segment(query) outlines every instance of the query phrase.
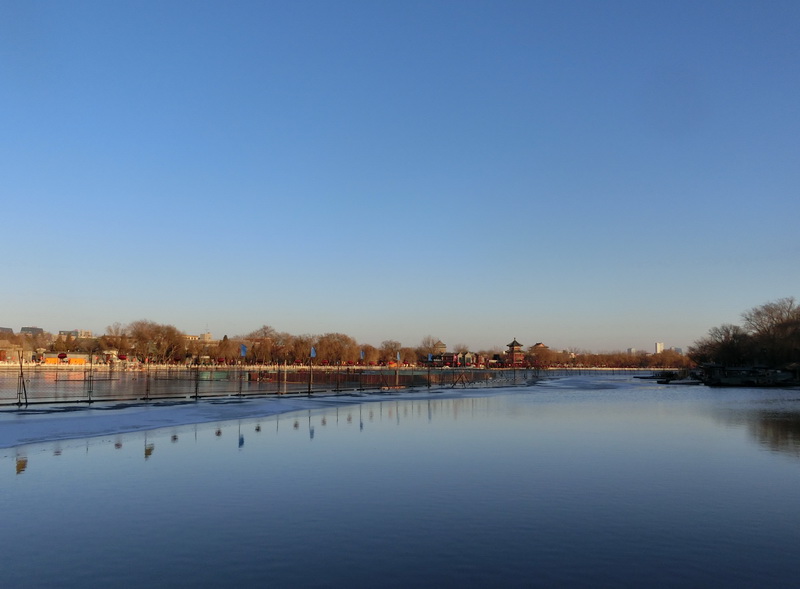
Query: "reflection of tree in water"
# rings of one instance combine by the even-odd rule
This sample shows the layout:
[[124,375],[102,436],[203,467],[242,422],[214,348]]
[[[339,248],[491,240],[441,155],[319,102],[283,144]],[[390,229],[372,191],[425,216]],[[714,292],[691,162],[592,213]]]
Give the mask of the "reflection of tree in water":
[[748,420],[748,429],[760,443],[775,451],[788,453],[800,458],[800,414],[785,412],[778,413],[772,412],[758,412],[755,419]]

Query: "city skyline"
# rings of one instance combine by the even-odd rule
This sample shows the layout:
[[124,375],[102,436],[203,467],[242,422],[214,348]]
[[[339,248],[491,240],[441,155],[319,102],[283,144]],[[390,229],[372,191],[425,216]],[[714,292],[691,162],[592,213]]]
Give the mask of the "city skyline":
[[164,3],[117,1],[10,3],[0,6],[0,97],[5,131],[0,139],[6,279],[0,289],[6,325],[103,331],[107,325],[147,319],[191,333],[242,335],[266,324],[291,334],[340,332],[374,345],[391,338],[411,347],[428,335],[481,350],[528,337],[559,349],[652,350],[654,341],[685,349],[717,325],[739,322],[742,311],[798,292],[796,239],[800,79],[793,74],[800,59],[800,4],[789,2],[558,3],[534,2],[433,2]]

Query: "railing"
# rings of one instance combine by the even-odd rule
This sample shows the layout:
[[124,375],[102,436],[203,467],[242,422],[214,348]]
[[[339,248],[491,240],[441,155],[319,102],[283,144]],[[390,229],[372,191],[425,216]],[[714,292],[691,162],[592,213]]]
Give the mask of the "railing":
[[121,370],[103,366],[68,366],[10,365],[0,367],[0,405],[21,405],[43,403],[82,403],[124,401],[154,401],[166,399],[193,399],[238,396],[307,395],[355,393],[365,391],[517,386],[527,384],[541,375],[541,371],[534,369],[517,369],[437,368],[433,369],[344,367],[322,367],[250,366],[227,367],[223,366],[141,366],[134,369]]

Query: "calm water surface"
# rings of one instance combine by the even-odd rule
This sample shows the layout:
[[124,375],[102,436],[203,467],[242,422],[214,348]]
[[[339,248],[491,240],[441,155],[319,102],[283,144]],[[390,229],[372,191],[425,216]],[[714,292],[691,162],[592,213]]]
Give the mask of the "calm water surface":
[[800,564],[800,392],[667,387],[626,377],[566,377],[528,388],[466,392],[459,398],[444,394],[410,400],[385,394],[362,404],[352,399],[332,399],[328,407],[303,412],[44,444],[0,450],[0,498],[4,540],[0,553],[0,587],[276,586],[281,587],[467,587],[664,586],[784,587],[796,585]]

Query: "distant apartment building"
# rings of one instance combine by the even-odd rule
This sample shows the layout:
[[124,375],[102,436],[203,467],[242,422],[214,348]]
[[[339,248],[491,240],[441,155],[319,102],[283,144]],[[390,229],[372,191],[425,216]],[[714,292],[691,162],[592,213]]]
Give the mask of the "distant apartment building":
[[627,354],[630,355],[635,355],[637,351],[636,348],[628,348],[627,350]]
[[72,337],[74,339],[90,339],[92,336],[92,332],[89,330],[79,330],[60,330],[58,333],[58,337],[64,339],[68,337]]
[[205,343],[210,343],[214,341],[210,332],[206,332],[199,335],[183,335],[184,339],[188,342],[195,342],[197,341]]
[[665,346],[666,345],[662,342],[656,342],[655,345],[655,353],[658,354],[664,352]]
[[35,336],[44,334],[44,330],[42,328],[29,326],[21,327],[20,332],[21,335]]

